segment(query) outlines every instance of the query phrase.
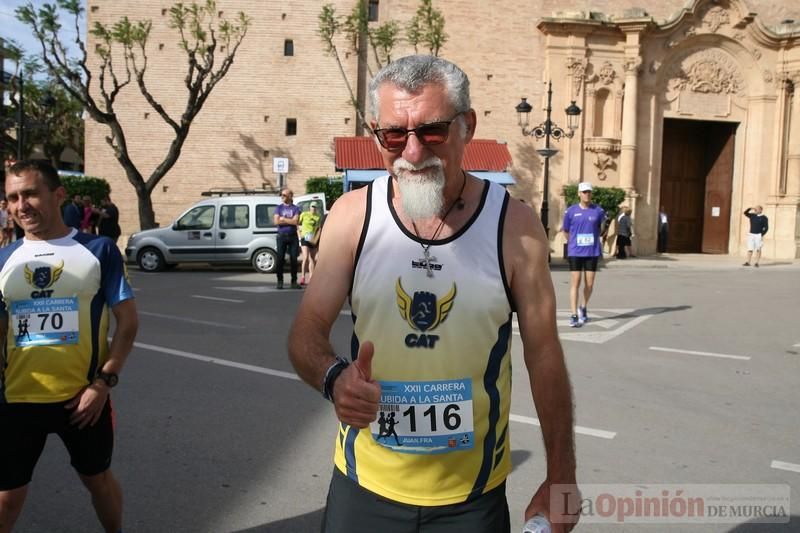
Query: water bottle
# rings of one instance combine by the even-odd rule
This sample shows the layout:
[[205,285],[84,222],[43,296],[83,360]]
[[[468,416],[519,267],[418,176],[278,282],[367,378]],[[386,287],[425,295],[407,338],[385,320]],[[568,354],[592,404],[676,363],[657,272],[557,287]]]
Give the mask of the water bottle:
[[545,516],[541,514],[537,514],[527,521],[523,527],[522,533],[551,533],[551,524]]

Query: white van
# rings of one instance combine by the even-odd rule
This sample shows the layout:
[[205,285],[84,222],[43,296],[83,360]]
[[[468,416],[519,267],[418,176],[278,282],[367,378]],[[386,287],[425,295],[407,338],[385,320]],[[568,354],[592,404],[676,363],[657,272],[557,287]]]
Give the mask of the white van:
[[[125,251],[128,261],[136,263],[140,269],[146,272],[156,272],[181,263],[196,262],[218,264],[249,263],[259,273],[274,273],[277,264],[276,241],[277,228],[272,220],[275,209],[282,202],[279,196],[253,195],[220,196],[200,201],[181,214],[170,227],[145,230],[133,234],[129,237]],[[307,212],[310,203],[315,202],[323,216],[328,212],[324,193],[314,193],[295,197],[294,203]]]

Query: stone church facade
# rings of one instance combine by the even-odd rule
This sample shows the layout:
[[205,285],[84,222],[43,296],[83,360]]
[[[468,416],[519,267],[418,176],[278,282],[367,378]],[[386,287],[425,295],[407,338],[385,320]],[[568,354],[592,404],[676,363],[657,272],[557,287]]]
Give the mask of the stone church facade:
[[[564,208],[563,185],[585,180],[600,186],[621,186],[633,211],[639,254],[655,253],[658,209],[662,205],[670,218],[670,251],[742,254],[748,227],[742,213],[747,206],[762,204],[772,224],[763,250],[766,258],[800,257],[800,94],[800,8],[787,1],[697,0],[664,2],[646,12],[625,1],[594,2],[588,11],[584,2],[439,0],[433,4],[444,13],[449,39],[439,55],[460,64],[471,78],[473,105],[478,115],[477,137],[506,141],[513,158],[511,172],[517,180],[510,192],[538,207],[542,199],[543,161],[535,152],[541,142],[522,136],[514,107],[523,95],[534,106],[531,123],[544,121],[543,103],[548,79],[553,85],[553,121],[565,126],[564,108],[574,99],[582,110],[576,136],[551,143],[560,151],[549,161],[550,225],[554,251],[560,249],[560,220]],[[307,177],[334,175],[333,137],[356,134],[356,117],[335,61],[326,55],[316,30],[320,4],[312,1],[217,0],[218,8],[228,17],[243,9],[254,21],[231,70],[212,95],[193,126],[179,162],[152,193],[157,219],[164,225],[199,198],[202,191],[222,188],[275,189],[279,178],[272,171],[273,157],[289,158],[288,185],[302,193]],[[165,15],[172,2],[159,0],[131,2],[89,0],[88,19],[112,22],[123,16],[153,19],[148,84],[170,113],[181,112],[183,66]],[[145,175],[160,162],[171,139],[168,131],[132,86],[117,106],[126,129],[133,158]],[[126,234],[138,229],[136,197],[104,139],[104,126],[88,123],[86,145],[86,173],[109,179]],[[371,0],[380,22],[390,19],[406,22],[416,11],[416,0]],[[375,63],[347,53],[342,41],[343,68],[357,88],[365,86]],[[339,14],[348,14],[355,0],[333,0]],[[401,44],[394,57],[414,51]],[[286,41],[292,41],[294,55],[285,55]]]

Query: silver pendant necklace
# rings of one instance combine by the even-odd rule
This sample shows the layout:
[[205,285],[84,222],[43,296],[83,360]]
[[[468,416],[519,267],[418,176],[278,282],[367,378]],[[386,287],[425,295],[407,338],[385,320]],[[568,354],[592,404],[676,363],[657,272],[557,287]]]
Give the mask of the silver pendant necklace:
[[[432,261],[437,261],[436,257],[430,256],[430,248],[432,244],[436,239],[442,229],[447,218],[455,206],[459,205],[459,209],[464,209],[464,201],[462,197],[466,182],[466,175],[462,169],[462,175],[463,179],[460,191],[458,197],[454,200],[446,211],[435,231],[427,244],[419,243],[422,248],[424,257],[419,260],[427,270],[426,274],[428,278],[433,278],[433,270],[431,264]],[[412,218],[412,225],[415,234],[421,242],[423,240],[418,230],[414,220]]]

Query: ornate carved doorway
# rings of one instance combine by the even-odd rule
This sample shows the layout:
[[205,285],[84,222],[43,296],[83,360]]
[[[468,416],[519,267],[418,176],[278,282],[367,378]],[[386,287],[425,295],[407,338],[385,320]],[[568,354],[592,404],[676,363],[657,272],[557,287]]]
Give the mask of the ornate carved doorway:
[[660,196],[661,204],[670,218],[670,230],[667,251],[679,253],[727,253],[730,231],[732,182],[736,123],[665,119],[664,126]]

